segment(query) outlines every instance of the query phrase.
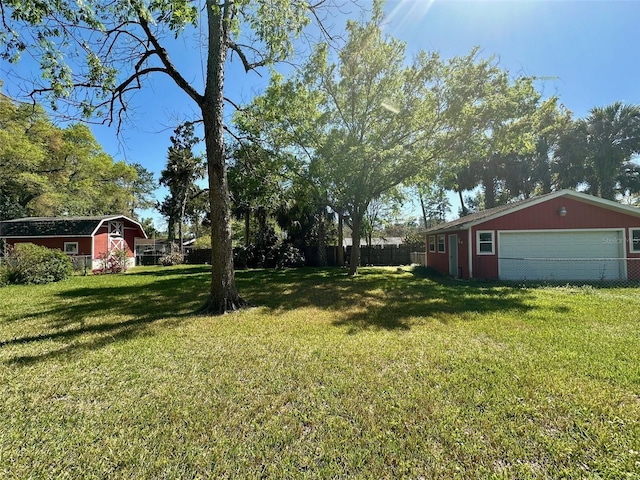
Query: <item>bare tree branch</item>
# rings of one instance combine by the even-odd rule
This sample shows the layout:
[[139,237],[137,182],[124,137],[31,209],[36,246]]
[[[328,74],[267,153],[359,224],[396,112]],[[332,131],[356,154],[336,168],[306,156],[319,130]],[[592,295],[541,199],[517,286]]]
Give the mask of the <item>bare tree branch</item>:
[[142,12],[138,12],[139,22],[147,37],[156,50],[155,54],[160,60],[165,67],[162,71],[171,77],[178,86],[180,88],[186,93],[201,107],[204,105],[204,97],[195,90],[190,84],[178,71],[170,60],[168,52],[162,46],[149,27],[148,23]]
[[[246,73],[247,72],[254,70],[259,67],[265,66],[267,63],[266,59],[256,62],[251,63],[246,56],[242,48],[252,48],[245,45],[242,46],[235,43],[236,42],[229,41],[228,44],[229,48],[238,55],[242,62]],[[253,50],[257,52],[257,48]],[[256,73],[261,76],[259,72]]]

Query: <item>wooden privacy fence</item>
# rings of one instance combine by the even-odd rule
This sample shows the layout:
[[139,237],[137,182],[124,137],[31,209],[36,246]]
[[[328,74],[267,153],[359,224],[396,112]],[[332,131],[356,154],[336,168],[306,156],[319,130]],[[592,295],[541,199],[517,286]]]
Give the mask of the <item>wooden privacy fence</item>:
[[418,252],[414,251],[410,253],[411,263],[411,264],[415,264],[423,266],[426,266],[426,252]]
[[[370,247],[366,246],[360,248],[360,265],[383,266],[388,266],[407,265],[411,263],[410,253],[416,249],[409,245],[402,245],[396,246],[390,245],[383,248],[379,246],[374,246]],[[347,264],[349,263],[352,247],[346,247],[346,254]]]
[[[383,248],[376,246],[369,247],[365,246],[360,248],[360,265],[385,266],[391,266],[408,265],[414,263],[424,265],[425,261],[423,252],[415,252],[415,246],[407,245],[401,245],[397,246],[386,246]],[[211,263],[211,253],[210,249],[192,249],[186,255],[186,262],[190,264],[206,264]],[[320,264],[319,259],[318,249],[313,247],[307,247],[304,252],[306,266],[317,266]],[[340,247],[332,246],[326,248],[326,257],[328,266],[337,266],[338,248]],[[349,264],[352,247],[350,246],[344,249],[345,265]]]

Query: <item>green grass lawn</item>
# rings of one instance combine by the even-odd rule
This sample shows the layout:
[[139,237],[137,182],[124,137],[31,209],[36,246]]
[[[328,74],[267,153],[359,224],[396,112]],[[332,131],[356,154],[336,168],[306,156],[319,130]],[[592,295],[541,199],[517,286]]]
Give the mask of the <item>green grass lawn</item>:
[[0,288],[0,478],[479,478],[573,478],[640,479],[640,289],[524,288],[432,280],[408,269],[363,269],[358,278],[347,278],[341,269],[237,272],[239,290],[256,307],[235,314],[209,318],[192,315],[206,300],[209,276],[205,267],[188,266],[172,268],[139,268],[125,275],[76,277],[58,284]]

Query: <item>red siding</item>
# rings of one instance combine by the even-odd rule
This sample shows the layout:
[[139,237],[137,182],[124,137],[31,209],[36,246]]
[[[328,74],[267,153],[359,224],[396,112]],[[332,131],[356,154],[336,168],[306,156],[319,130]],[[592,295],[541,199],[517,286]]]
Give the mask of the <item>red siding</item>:
[[133,228],[125,227],[124,240],[125,238],[125,247],[127,251],[128,257],[135,257],[134,247],[135,249],[135,239],[137,236],[141,236],[139,231],[137,228]]
[[[436,252],[429,252],[429,235],[427,235],[427,266],[432,268],[445,275],[449,275],[449,237],[452,235],[457,235],[458,267],[458,275],[462,278],[469,279],[468,256],[468,231],[462,230],[449,232],[445,234],[435,234],[436,244]],[[439,235],[445,235],[445,253],[437,252],[437,239]]]
[[[446,253],[437,253],[437,237],[442,234],[436,233],[436,252],[428,252],[430,233],[427,237],[427,265],[444,274],[449,275],[449,235],[458,234],[458,264],[462,269],[461,274],[462,278],[469,278],[469,261],[468,254],[470,249],[472,256],[472,277],[483,279],[498,279],[498,231],[529,230],[545,230],[564,229],[568,230],[589,229],[624,229],[626,254],[629,259],[640,258],[640,253],[630,253],[629,228],[640,228],[640,218],[615,210],[567,197],[561,196],[516,211],[474,226],[471,230],[471,249],[468,244],[469,235],[467,230],[458,230],[445,233]],[[492,231],[494,236],[494,255],[477,255],[477,231]],[[640,260],[628,262],[628,279],[640,279]],[[562,216],[559,213],[562,206],[566,209],[566,215]]]
[[489,254],[477,255],[477,242],[476,231],[481,230],[481,231],[492,230],[489,228],[481,228],[485,226],[483,224],[482,226],[472,229],[472,233],[473,277],[479,279],[498,279],[498,273],[497,234],[494,230],[494,254]]
[[[127,222],[125,222],[124,236],[125,248],[127,251],[128,257],[134,257],[135,238],[142,238],[142,233],[138,228]],[[100,258],[100,255],[106,253],[108,250],[109,242],[107,222],[101,228],[100,227],[95,235],[95,241],[94,243],[95,247],[94,258]]]
[[97,232],[94,237],[94,249],[93,258],[97,259],[108,252],[108,245],[109,243],[108,238],[107,227],[103,225]]
[[91,255],[91,237],[63,237],[41,238],[26,237],[24,238],[8,238],[6,242],[10,245],[18,243],[31,243],[37,245],[44,246],[51,249],[58,249],[64,251],[64,242],[78,242],[78,255]]
[[[536,205],[530,206],[517,211],[480,224],[472,228],[472,244],[474,258],[473,267],[473,274],[474,278],[491,279],[498,279],[498,254],[499,248],[497,236],[497,231],[524,230],[543,230],[564,229],[568,230],[583,229],[590,229],[625,228],[626,251],[628,258],[640,258],[640,254],[630,252],[630,246],[628,240],[628,227],[640,227],[640,218],[625,214],[619,211],[612,210],[566,197],[557,197]],[[495,242],[495,255],[476,255],[476,231],[493,230]],[[629,278],[634,278],[639,274],[633,274],[639,267],[629,265]],[[566,210],[566,215],[562,216],[558,213],[563,206]]]
[[437,250],[438,238],[439,234],[435,234],[436,250],[437,251],[433,252],[429,251],[429,234],[427,237],[427,266],[434,269],[439,272],[445,275],[448,275],[448,253],[446,253],[446,248],[447,244],[445,240],[445,253],[439,253]]
[[[566,197],[558,197],[523,209],[483,223],[476,228],[483,230],[523,230],[546,229],[584,229],[636,227],[640,226],[640,219],[620,212],[589,204]],[[563,205],[566,209],[566,216],[560,216],[558,212]]]

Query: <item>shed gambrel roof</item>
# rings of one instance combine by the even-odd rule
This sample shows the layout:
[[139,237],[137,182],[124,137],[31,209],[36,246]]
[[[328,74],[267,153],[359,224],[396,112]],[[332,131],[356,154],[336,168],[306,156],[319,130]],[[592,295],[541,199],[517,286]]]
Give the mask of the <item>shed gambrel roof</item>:
[[621,204],[617,202],[568,189],[566,189],[510,203],[478,212],[438,225],[427,230],[427,234],[457,230],[465,230],[474,226],[499,217],[516,212],[519,210],[559,197],[566,197],[601,207],[607,209],[622,212],[633,216],[640,217],[640,210],[636,207]]
[[0,237],[8,238],[15,237],[92,237],[105,221],[122,219],[130,222],[138,226],[145,236],[144,231],[139,223],[134,221],[123,215],[106,215],[104,216],[66,217],[30,217],[11,220],[0,222]]

